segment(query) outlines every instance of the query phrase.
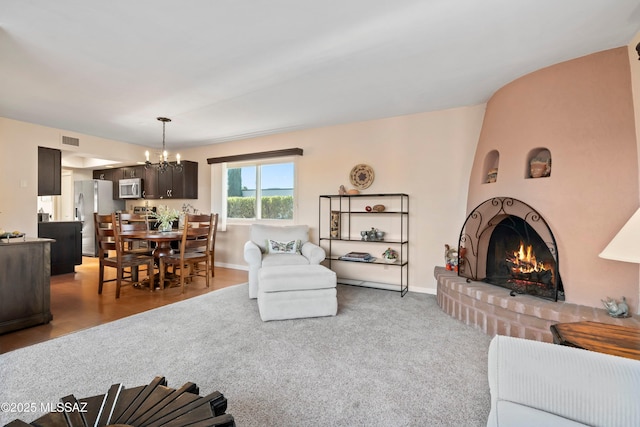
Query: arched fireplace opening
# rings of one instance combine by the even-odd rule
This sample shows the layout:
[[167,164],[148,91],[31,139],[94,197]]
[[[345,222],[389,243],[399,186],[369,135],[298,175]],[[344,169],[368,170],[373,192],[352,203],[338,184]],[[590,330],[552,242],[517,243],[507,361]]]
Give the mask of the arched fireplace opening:
[[478,280],[510,289],[515,293],[527,294],[555,301],[564,299],[564,291],[559,273],[557,247],[554,236],[543,217],[530,206],[516,199],[505,197],[498,197],[486,201],[473,210],[466,220],[460,233],[459,248],[458,275],[474,280]]

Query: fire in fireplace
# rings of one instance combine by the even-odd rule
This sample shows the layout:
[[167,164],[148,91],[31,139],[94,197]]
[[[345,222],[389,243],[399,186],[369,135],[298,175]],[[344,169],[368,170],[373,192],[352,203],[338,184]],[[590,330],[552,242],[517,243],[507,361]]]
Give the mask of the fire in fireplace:
[[510,265],[511,271],[511,276],[516,280],[523,280],[533,282],[551,283],[553,273],[551,269],[546,266],[544,262],[538,261],[531,245],[527,245],[526,252],[524,243],[520,242],[519,249],[511,254],[507,254],[506,262]]
[[500,197],[488,200],[476,208],[467,218],[460,234],[459,251],[458,274],[469,279],[478,280],[511,289],[513,294],[518,293],[527,294],[556,301],[565,297],[558,270],[557,249],[552,232],[540,214],[528,205],[513,198]]

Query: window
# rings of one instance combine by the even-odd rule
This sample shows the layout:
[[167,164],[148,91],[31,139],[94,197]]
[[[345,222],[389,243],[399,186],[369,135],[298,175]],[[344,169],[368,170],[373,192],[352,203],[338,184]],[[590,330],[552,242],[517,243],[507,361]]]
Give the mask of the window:
[[293,161],[285,161],[279,160],[274,161],[247,162],[237,163],[229,163],[226,168],[227,188],[226,193],[228,219],[294,220],[295,166]]

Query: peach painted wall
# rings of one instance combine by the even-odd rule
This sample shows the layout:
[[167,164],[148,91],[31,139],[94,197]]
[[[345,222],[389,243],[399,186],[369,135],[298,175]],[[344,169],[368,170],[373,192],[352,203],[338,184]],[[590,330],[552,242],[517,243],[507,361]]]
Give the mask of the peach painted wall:
[[[627,46],[597,53],[551,66],[520,78],[501,88],[489,100],[470,178],[467,214],[484,201],[495,196],[510,196],[529,204],[544,216],[555,236],[558,246],[560,272],[565,289],[567,302],[600,307],[602,298],[627,296],[632,312],[637,312],[639,274],[637,265],[601,259],[598,255],[637,208],[639,203],[638,162],[629,58]],[[544,147],[551,152],[552,170],[550,178],[526,179],[530,152]],[[485,183],[487,155],[493,150],[499,151],[499,171],[496,183]]]

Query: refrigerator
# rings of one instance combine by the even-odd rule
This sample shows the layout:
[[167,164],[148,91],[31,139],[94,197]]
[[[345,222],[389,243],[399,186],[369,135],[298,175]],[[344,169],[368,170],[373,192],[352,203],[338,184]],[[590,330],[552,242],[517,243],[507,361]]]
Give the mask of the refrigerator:
[[125,209],[125,200],[113,200],[113,182],[104,180],[84,180],[74,182],[75,219],[82,222],[82,255],[96,257],[97,255],[97,249],[93,215],[94,213],[107,214]]

